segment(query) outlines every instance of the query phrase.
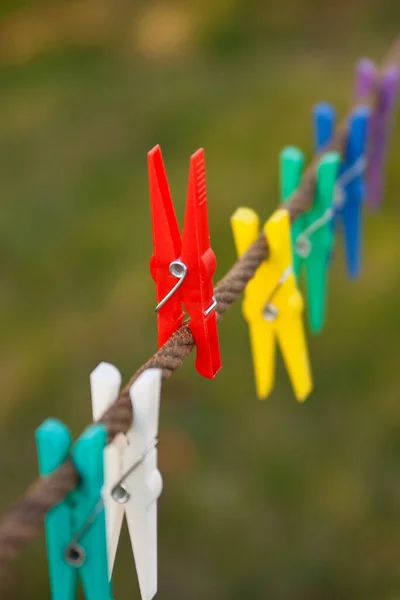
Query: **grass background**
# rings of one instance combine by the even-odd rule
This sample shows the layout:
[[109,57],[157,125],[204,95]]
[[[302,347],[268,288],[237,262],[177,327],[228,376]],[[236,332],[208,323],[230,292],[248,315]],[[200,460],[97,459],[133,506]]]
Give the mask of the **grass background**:
[[[278,153],[287,144],[298,145],[312,157],[311,108],[318,100],[330,101],[343,116],[351,100],[355,61],[365,55],[379,61],[399,29],[400,6],[388,0],[318,3],[313,0],[186,2],[104,0],[32,1],[1,0],[0,9],[0,483],[0,508],[4,511],[37,475],[33,430],[49,415],[63,419],[77,436],[90,419],[89,373],[102,359],[116,364],[126,380],[156,349],[153,284],[147,265],[152,250],[145,153],[156,143],[161,143],[178,217],[183,218],[189,154],[200,146],[205,146],[212,244],[218,259],[217,280],[236,259],[228,220],[238,205],[250,205],[265,219],[278,204]],[[159,505],[159,598],[188,600],[262,598],[307,600],[344,599],[398,600],[400,596],[400,478],[399,263],[400,131],[393,132],[383,210],[365,217],[365,250],[362,276],[354,283],[346,278],[340,246],[331,273],[328,322],[322,335],[309,341],[316,389],[305,405],[297,406],[281,364],[273,396],[261,404],[255,398],[247,331],[238,302],[219,325],[224,368],[213,383],[198,377],[191,357],[163,388],[159,452],[165,487]],[[49,598],[46,556],[43,536],[15,563],[10,599]],[[115,600],[140,597],[126,532],[117,556],[114,583]]]

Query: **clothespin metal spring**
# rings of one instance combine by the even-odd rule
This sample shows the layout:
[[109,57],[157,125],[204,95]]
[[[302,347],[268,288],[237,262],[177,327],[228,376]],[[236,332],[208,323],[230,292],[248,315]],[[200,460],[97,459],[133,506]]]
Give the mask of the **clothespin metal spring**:
[[[188,268],[186,264],[179,259],[178,259],[171,262],[169,266],[169,271],[173,277],[177,278],[179,280],[176,284],[157,305],[154,312],[158,312],[175,293],[179,289],[183,283],[188,273]],[[212,305],[205,310],[203,314],[207,316],[215,309],[217,305],[217,301],[214,295]]]
[[129,475],[141,465],[149,453],[158,446],[158,441],[156,438],[146,449],[140,457],[134,463],[120,478],[115,484],[111,490],[110,494],[114,501],[119,504],[123,504],[127,503],[131,496],[127,489],[122,485]]
[[154,312],[158,312],[175,293],[179,289],[183,283],[187,275],[188,271],[186,264],[179,259],[178,259],[171,262],[169,266],[169,271],[173,277],[177,278],[179,280],[176,284],[157,305]]
[[286,268],[279,280],[275,288],[268,299],[266,304],[262,312],[262,315],[266,321],[270,322],[275,321],[279,314],[279,309],[273,304],[271,302],[273,298],[281,286],[287,279],[293,271],[292,264]]
[[77,568],[83,565],[86,559],[86,553],[82,546],[77,542],[90,527],[93,522],[104,506],[104,502],[101,498],[96,504],[86,521],[78,532],[74,536],[72,540],[65,550],[64,555],[66,562],[72,566]]

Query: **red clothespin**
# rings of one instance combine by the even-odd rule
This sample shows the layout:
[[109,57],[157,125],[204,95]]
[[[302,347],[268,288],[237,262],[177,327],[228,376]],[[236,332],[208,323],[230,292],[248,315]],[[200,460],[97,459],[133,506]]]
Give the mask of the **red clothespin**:
[[161,347],[182,324],[184,316],[182,303],[190,317],[188,324],[193,334],[197,349],[196,368],[199,374],[207,378],[214,378],[221,366],[216,315],[216,307],[212,279],[216,269],[216,259],[210,245],[205,174],[204,150],[200,149],[191,156],[187,199],[183,233],[181,238],[160,148],[158,145],[148,153],[148,164],[154,252],[150,262],[150,270],[156,286],[158,325],[158,346]]

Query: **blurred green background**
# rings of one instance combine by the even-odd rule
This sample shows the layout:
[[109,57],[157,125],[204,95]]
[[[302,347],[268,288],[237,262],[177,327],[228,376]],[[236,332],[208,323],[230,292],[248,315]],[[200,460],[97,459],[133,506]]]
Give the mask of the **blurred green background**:
[[[285,144],[299,145],[312,157],[311,108],[319,100],[331,101],[343,116],[351,100],[355,60],[364,55],[380,61],[400,27],[400,4],[390,0],[318,2],[314,0],[229,0],[180,2],[109,0],[0,0],[0,382],[0,509],[5,510],[37,475],[33,430],[49,415],[66,421],[76,436],[90,420],[89,373],[103,359],[118,365],[125,381],[156,349],[155,295],[147,264],[152,249],[145,153],[156,143],[161,143],[178,216],[183,218],[189,156],[198,146],[205,146],[212,244],[218,259],[218,280],[236,259],[228,220],[238,205],[250,205],[266,218],[278,204],[278,154]],[[266,402],[256,401],[246,325],[237,302],[219,325],[224,368],[213,383],[198,377],[191,357],[163,388],[159,451],[164,490],[159,503],[159,598],[179,600],[262,598],[308,600],[349,599],[400,600],[400,274],[399,270],[400,130],[394,132],[388,166],[388,183],[382,211],[366,215],[364,269],[358,282],[347,281],[340,245],[331,274],[328,324],[320,337],[309,340],[316,390],[303,406],[295,402],[284,369],[280,364],[275,391]],[[39,538],[16,563],[8,599],[49,598],[44,537]],[[113,588],[116,600],[140,597],[126,532],[117,556]]]

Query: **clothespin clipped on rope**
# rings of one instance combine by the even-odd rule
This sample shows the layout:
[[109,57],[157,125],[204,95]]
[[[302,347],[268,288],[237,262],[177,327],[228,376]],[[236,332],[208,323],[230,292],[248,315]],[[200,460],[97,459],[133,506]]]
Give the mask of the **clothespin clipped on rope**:
[[[290,236],[290,220],[288,212],[284,209],[275,211],[263,228],[267,240],[269,250],[267,259],[263,261],[246,288],[243,306],[243,314],[249,325],[257,394],[260,399],[266,398],[273,389],[275,374],[275,346],[278,341],[297,401],[304,401],[312,389],[312,380],[302,316],[304,306],[302,296],[297,288],[292,266],[292,256]],[[238,257],[242,256],[259,235],[259,220],[257,214],[249,208],[239,208],[231,218],[234,239]]]
[[368,206],[373,210],[377,210],[380,206],[384,190],[384,165],[390,137],[390,133],[393,123],[394,112],[400,80],[400,71],[398,67],[392,66],[386,67],[381,76],[373,62],[367,59],[362,59],[357,63],[356,80],[356,99],[361,97],[375,90],[377,91],[377,100],[375,109],[371,115],[368,136],[367,196]]
[[[104,454],[105,466],[105,484],[103,490],[103,495],[106,513],[109,571],[110,579],[113,568],[124,515],[126,516],[142,600],[151,600],[157,592],[157,501],[162,489],[162,479],[157,466],[157,441],[161,382],[161,369],[148,369],[131,385],[130,392],[133,414],[133,423],[126,435],[120,434],[107,447]],[[118,396],[121,382],[121,375],[114,365],[102,362],[90,375],[93,415],[94,420],[98,419],[114,402]]]
[[[333,206],[335,215],[334,226],[340,221],[342,226],[347,269],[348,275],[352,278],[359,276],[361,262],[362,240],[362,205],[365,194],[366,149],[368,125],[370,112],[367,107],[361,106],[354,110],[348,121],[348,135],[336,185]],[[315,143],[317,153],[322,151],[331,140],[333,136],[336,118],[335,109],[330,105],[323,102],[315,106],[313,110]]]
[[216,314],[216,300],[214,296],[212,278],[216,269],[216,257],[210,246],[205,173],[204,150],[200,149],[191,156],[186,209],[182,239],[180,234],[160,148],[158,145],[148,153],[148,163],[154,252],[150,264],[151,273],[156,285],[158,325],[158,343],[160,348],[183,323],[184,314],[182,308],[182,303],[190,317],[188,324],[193,334],[197,350],[196,367],[199,374],[207,378],[214,378],[221,367],[221,363]]
[[72,600],[77,597],[78,573],[81,580],[86,600],[112,600],[111,588],[108,579],[106,532],[104,509],[101,493],[104,478],[103,469],[103,453],[107,440],[106,430],[103,425],[93,425],[87,428],[71,449],[72,443],[71,435],[63,423],[55,419],[46,419],[35,433],[38,454],[40,475],[44,477],[48,476],[71,456],[80,477],[79,486],[61,502],[49,510],[45,522],[51,592],[52,600]]
[[[335,152],[329,152],[322,156],[317,169],[316,185],[314,197],[311,209],[299,217],[292,225],[292,242],[294,271],[298,281],[303,264],[305,266],[308,312],[310,326],[312,333],[319,333],[324,325],[326,307],[327,285],[329,261],[333,243],[333,230],[331,222],[333,215],[332,207],[336,178],[340,160],[340,155]],[[283,202],[287,202],[300,183],[304,164],[304,157],[302,152],[294,147],[286,147],[281,153],[280,158],[281,180],[281,197]]]

